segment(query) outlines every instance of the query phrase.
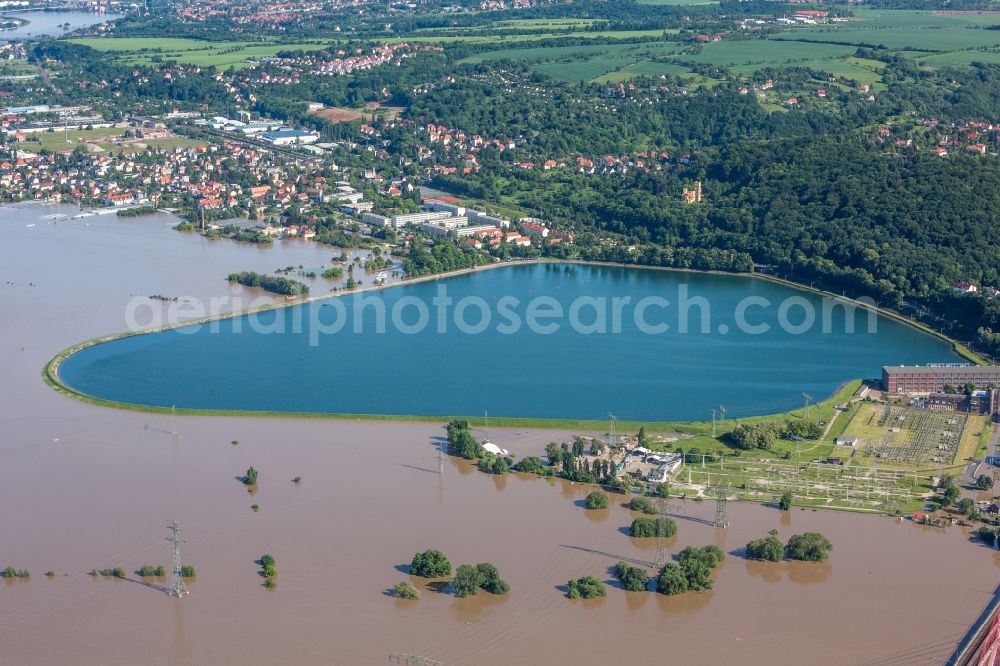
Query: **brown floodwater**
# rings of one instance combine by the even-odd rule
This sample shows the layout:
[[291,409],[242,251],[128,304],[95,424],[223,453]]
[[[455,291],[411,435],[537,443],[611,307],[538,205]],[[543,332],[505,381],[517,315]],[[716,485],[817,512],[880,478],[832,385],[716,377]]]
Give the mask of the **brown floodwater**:
[[[609,567],[620,559],[647,564],[655,556],[655,540],[632,540],[623,531],[634,516],[617,503],[607,511],[587,512],[579,504],[590,488],[561,481],[481,474],[464,461],[446,459],[444,476],[437,476],[440,425],[351,421],[177,417],[175,440],[170,417],[94,407],[60,396],[41,383],[39,370],[52,355],[75,342],[124,328],[123,310],[132,293],[207,298],[231,293],[222,276],[234,270],[272,271],[283,265],[318,265],[333,255],[328,248],[299,243],[257,248],[172,232],[166,217],[120,220],[111,216],[49,225],[37,219],[55,208],[0,208],[0,535],[0,565],[30,569],[32,579],[0,583],[0,664],[381,664],[394,652],[418,653],[446,664],[543,664],[654,660],[658,663],[891,664],[940,663],[988,601],[1000,577],[998,555],[956,528],[926,528],[881,517],[798,510],[786,514],[757,505],[730,504],[730,530],[712,528],[714,502],[677,502],[679,531],[669,547],[716,544],[730,554],[715,574],[716,590],[671,597],[611,589],[604,600],[570,602],[560,589],[569,578],[591,574],[610,581]],[[442,548],[454,564],[493,561],[512,587],[509,596],[459,599],[416,582],[424,594],[419,602],[394,601],[384,591],[408,576],[404,568],[416,550]],[[199,571],[190,596],[178,601],[137,580],[90,579],[91,568],[171,563],[165,523],[171,518],[183,523],[184,559]],[[738,549],[774,527],[784,537],[807,530],[824,532],[835,545],[829,563],[748,563]],[[567,434],[494,429],[490,436],[518,455],[540,453],[546,442]],[[265,552],[277,560],[277,589],[263,589],[255,560]],[[253,464],[260,472],[259,489],[252,496],[235,478]]]

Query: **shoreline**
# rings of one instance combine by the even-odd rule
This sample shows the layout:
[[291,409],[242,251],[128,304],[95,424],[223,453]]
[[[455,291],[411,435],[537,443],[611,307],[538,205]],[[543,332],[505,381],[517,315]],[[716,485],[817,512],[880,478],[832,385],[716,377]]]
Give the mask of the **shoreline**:
[[[955,353],[973,363],[971,356],[983,361],[962,345],[944,334],[918,324],[892,311],[819,289],[758,273],[735,273],[660,266],[648,266],[607,262],[539,258],[494,263],[442,273],[415,277],[390,284],[365,286],[360,288],[285,300],[243,310],[230,312],[134,331],[117,332],[83,341],[59,352],[44,365],[41,372],[43,381],[56,392],[95,406],[149,413],[171,413],[193,416],[225,416],[354,420],[401,422],[442,422],[456,417],[474,422],[477,416],[449,415],[364,414],[329,412],[300,412],[204,408],[177,408],[126,402],[97,397],[75,389],[60,378],[59,369],[63,361],[84,349],[128,337],[150,334],[229,319],[336,298],[461,276],[517,265],[561,264],[721,275],[760,279],[831,298],[885,316],[949,343]],[[530,417],[493,417],[495,427],[531,428],[558,430],[592,430],[606,427],[606,421],[585,419]],[[686,427],[705,427],[708,421],[621,421],[620,427],[637,429],[642,425],[655,432],[677,432]],[[776,418],[788,412],[752,415],[746,419]],[[828,400],[842,389],[842,384],[823,400]]]

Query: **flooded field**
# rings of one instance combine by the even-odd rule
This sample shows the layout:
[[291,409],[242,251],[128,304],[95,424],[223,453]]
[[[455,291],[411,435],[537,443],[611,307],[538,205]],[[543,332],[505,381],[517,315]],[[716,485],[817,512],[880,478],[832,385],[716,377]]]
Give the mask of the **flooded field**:
[[[440,425],[314,420],[171,417],[97,408],[62,397],[41,383],[40,368],[53,354],[77,341],[122,329],[122,311],[132,293],[224,297],[231,287],[220,277],[234,270],[263,270],[328,256],[330,250],[306,244],[257,248],[172,232],[166,218],[94,221],[46,227],[38,218],[52,209],[0,210],[0,377],[4,398],[0,405],[0,565],[30,569],[31,580],[0,582],[0,662],[15,664],[383,664],[391,652],[419,653],[447,665],[589,663],[617,659],[678,663],[861,664],[939,664],[992,595],[1000,572],[996,552],[968,540],[960,529],[936,530],[879,517],[730,505],[730,530],[712,528],[713,502],[683,503],[671,547],[716,544],[730,554],[715,574],[716,590],[670,598],[615,589],[598,602],[569,602],[559,588],[568,579],[590,574],[609,581],[608,568],[620,559],[651,563],[656,540],[632,540],[623,531],[634,516],[617,503],[605,512],[587,512],[579,504],[589,488],[560,481],[482,474],[461,461],[446,459],[444,476],[437,475]],[[420,602],[397,602],[383,592],[401,579],[415,550],[438,547],[456,564],[492,561],[512,587],[508,597],[479,596],[462,600],[423,588]],[[189,597],[178,601],[136,580],[91,579],[87,570],[171,563],[165,523],[171,518],[183,523],[184,560],[198,569]],[[748,563],[738,549],[773,528],[784,538],[799,531],[821,531],[835,544],[830,562],[821,565]],[[561,433],[492,430],[491,437],[520,456],[539,452]],[[265,552],[277,558],[277,589],[263,589],[255,560]],[[235,478],[252,465],[260,471],[259,490],[251,496]]]

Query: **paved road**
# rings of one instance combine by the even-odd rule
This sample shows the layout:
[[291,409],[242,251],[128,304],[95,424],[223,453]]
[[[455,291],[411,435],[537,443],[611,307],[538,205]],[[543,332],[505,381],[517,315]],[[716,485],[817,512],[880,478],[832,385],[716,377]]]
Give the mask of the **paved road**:
[[[993,456],[997,455],[998,445],[1000,442],[1000,428],[996,428],[991,422],[989,426],[993,428],[993,433],[990,440],[984,457]],[[969,464],[966,471],[966,475],[973,481],[982,473],[987,473],[991,467],[981,462],[974,462]]]

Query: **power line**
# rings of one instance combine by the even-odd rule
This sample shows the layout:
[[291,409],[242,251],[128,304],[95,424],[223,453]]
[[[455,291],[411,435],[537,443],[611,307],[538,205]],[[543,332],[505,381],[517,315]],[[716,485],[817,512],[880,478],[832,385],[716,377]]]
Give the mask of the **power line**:
[[181,574],[181,570],[182,566],[181,562],[180,545],[184,541],[179,540],[179,533],[182,527],[175,521],[172,520],[168,522],[168,529],[170,529],[172,534],[167,540],[172,542],[173,547],[172,572],[172,582],[171,587],[168,593],[172,596],[180,598],[188,594],[189,592],[184,584]]

